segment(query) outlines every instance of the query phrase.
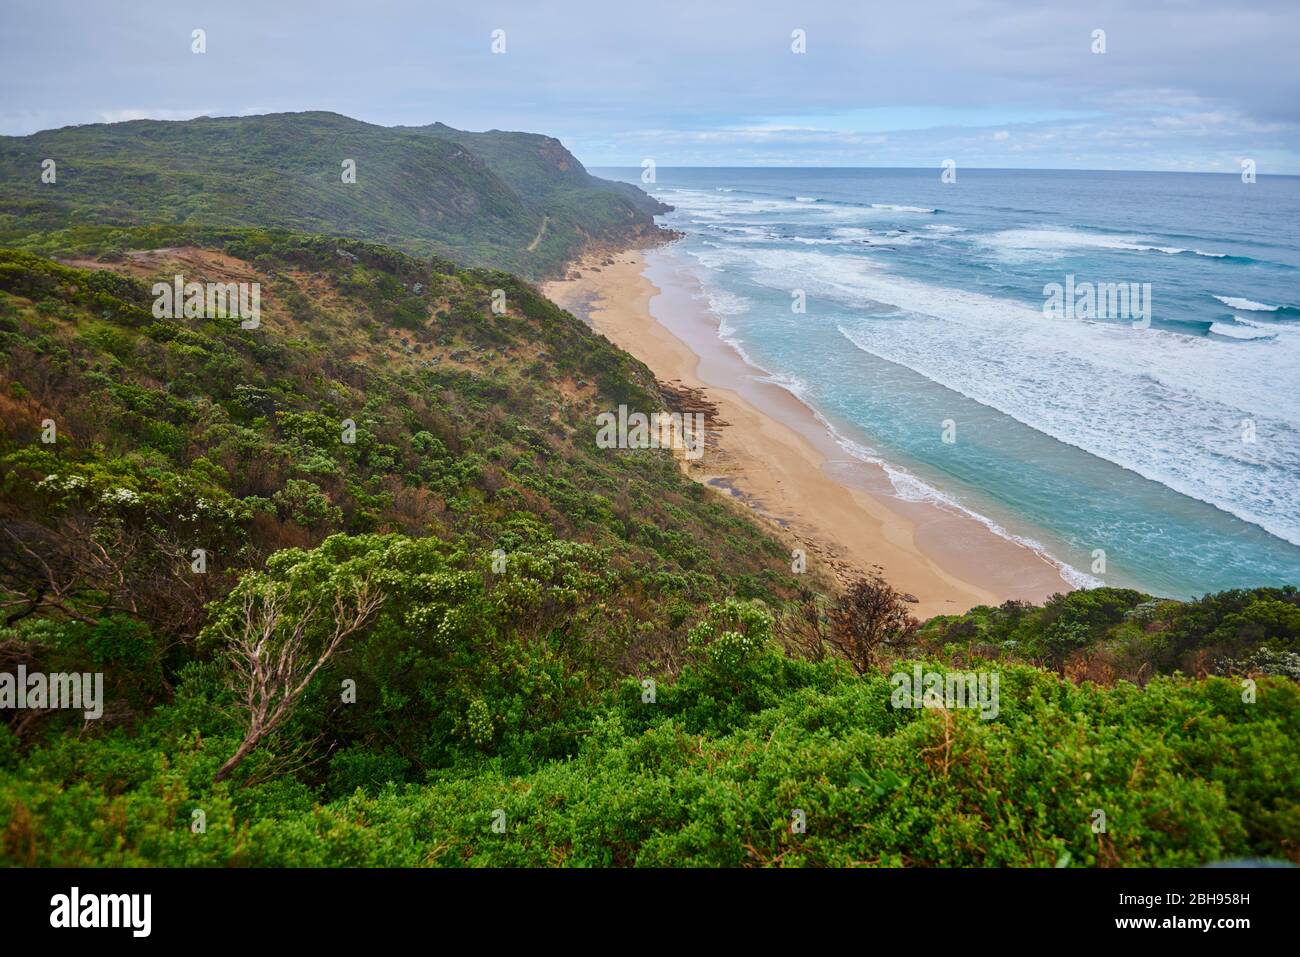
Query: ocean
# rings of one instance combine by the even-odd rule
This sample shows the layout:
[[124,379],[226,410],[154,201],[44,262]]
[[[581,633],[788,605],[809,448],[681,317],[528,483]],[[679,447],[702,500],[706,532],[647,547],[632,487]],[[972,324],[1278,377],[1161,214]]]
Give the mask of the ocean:
[[[999,533],[1043,552],[1078,586],[1119,585],[1180,599],[1229,588],[1300,583],[1300,178],[1263,176],[1248,185],[1238,175],[1080,171],[957,170],[956,183],[942,183],[939,169],[660,168],[653,183],[640,183],[641,169],[592,170],[595,174],[636,183],[676,209],[658,222],[686,234],[671,250],[699,280],[724,337],[754,365],[814,409],[850,456],[885,466],[897,496],[968,512]],[[1134,295],[1129,312],[1111,289],[1110,311],[1044,314],[1053,289],[1081,290],[1091,284],[1120,284]]]

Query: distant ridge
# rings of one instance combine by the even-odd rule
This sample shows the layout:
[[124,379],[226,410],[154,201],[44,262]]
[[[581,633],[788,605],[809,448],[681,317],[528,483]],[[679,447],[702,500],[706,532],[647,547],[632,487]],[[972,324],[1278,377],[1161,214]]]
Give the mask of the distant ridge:
[[[652,216],[668,209],[634,186],[594,178],[558,140],[538,134],[494,131],[472,134],[437,123],[422,127],[381,127],[326,111],[170,121],[143,120],[67,127],[20,137],[0,137],[0,241],[20,247],[36,241],[39,233],[96,225],[127,226],[174,224],[214,227],[278,227],[380,241],[414,253],[435,253],[467,265],[496,267],[535,278],[554,274],[586,247],[634,241],[657,232]],[[55,159],[56,183],[41,182],[43,160]],[[356,161],[356,183],[342,182],[343,161]]]

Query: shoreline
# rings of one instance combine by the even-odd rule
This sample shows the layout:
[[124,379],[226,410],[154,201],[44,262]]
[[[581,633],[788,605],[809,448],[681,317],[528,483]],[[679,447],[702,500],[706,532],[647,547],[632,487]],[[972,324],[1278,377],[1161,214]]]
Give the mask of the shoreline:
[[1040,603],[1053,593],[1072,590],[1056,565],[1032,549],[999,536],[977,519],[928,502],[909,502],[896,497],[884,467],[850,457],[811,407],[777,384],[718,336],[718,321],[701,301],[699,281],[681,267],[669,248],[592,253],[571,267],[570,277],[542,284],[542,293],[650,367],[661,383],[701,391],[717,408],[718,427],[702,461],[683,464],[692,478],[747,507],[785,540],[805,550],[810,572],[815,564],[841,582],[875,571],[899,592],[916,598],[912,611],[923,620],[937,614],[956,614],[980,604],[996,605],[1012,598]]

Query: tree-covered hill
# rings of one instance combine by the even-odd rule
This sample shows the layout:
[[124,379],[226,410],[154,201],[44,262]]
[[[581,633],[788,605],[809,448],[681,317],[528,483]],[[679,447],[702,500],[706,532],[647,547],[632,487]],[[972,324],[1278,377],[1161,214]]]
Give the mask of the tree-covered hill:
[[[538,134],[500,131],[475,132],[459,131],[440,123],[414,129],[460,144],[482,158],[525,202],[543,204],[558,194],[567,194],[574,206],[591,198],[587,191],[594,189],[621,197],[641,211],[652,215],[668,211],[667,207],[632,184],[604,180],[591,175],[557,139]],[[592,216],[596,211],[588,209],[585,213]]]
[[[84,270],[18,251],[0,251],[5,525],[36,547],[54,548],[63,533],[115,534],[117,595],[93,575],[72,587],[113,609],[129,604],[164,630],[189,635],[213,589],[282,547],[315,545],[334,532],[401,531],[492,549],[568,538],[604,548],[613,568],[664,599],[628,626],[626,654],[641,654],[685,598],[729,595],[739,582],[750,595],[792,593],[785,550],[728,505],[682,475],[670,455],[597,449],[595,415],[621,403],[644,409],[668,408],[649,370],[508,274],[465,270],[356,241],[260,231],[139,230],[136,245],[159,246]],[[234,318],[155,319],[149,285],[180,272],[189,280],[261,282],[261,327],[245,331]],[[181,590],[162,567],[193,546],[207,549],[210,567],[200,588],[184,564]],[[45,420],[57,423],[57,442],[39,441]],[[504,297],[502,315],[490,308],[494,289]]]
[[[419,254],[437,253],[468,265],[489,265],[532,277],[552,274],[590,244],[630,243],[654,234],[653,214],[666,209],[636,188],[595,178],[555,139],[526,133],[464,133],[445,127],[385,128],[324,111],[202,119],[179,122],[145,120],[68,127],[21,137],[0,137],[0,238],[12,245],[43,248],[42,233],[95,224],[122,226],[182,224],[210,227],[278,227],[374,240]],[[344,182],[344,161],[355,162],[355,182]],[[53,182],[42,181],[44,161],[53,159]]]

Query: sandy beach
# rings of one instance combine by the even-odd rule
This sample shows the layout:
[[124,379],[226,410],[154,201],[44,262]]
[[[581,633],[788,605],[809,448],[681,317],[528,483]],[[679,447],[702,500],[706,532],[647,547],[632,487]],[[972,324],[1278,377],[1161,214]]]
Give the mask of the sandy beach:
[[792,545],[805,550],[809,564],[843,581],[874,570],[895,588],[915,598],[914,610],[919,618],[962,612],[978,604],[997,604],[1012,598],[1039,602],[1053,593],[1071,590],[1055,565],[1032,550],[1001,537],[974,518],[927,502],[909,502],[895,497],[884,469],[848,456],[811,409],[786,390],[769,381],[717,335],[718,323],[700,300],[698,281],[680,267],[670,247],[595,255],[578,264],[568,278],[544,284],[543,293],[651,368],[663,383],[701,390],[717,407],[722,428],[702,459],[687,466],[690,476],[751,509]]

